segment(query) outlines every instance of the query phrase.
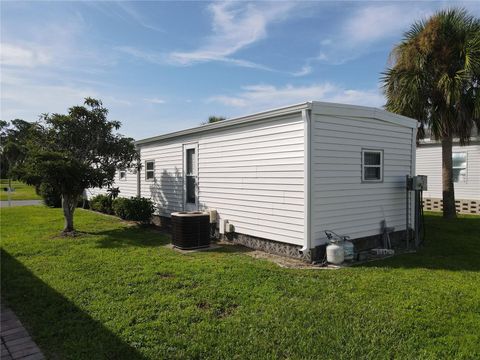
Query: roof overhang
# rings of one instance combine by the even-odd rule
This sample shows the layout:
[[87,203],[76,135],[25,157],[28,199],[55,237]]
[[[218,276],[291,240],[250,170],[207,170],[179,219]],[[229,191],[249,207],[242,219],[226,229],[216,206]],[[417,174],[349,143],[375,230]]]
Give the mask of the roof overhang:
[[246,123],[256,121],[272,118],[274,117],[287,115],[301,112],[302,110],[311,108],[311,102],[305,102],[303,103],[297,104],[286,107],[278,108],[265,111],[245,116],[230,119],[200,126],[175,132],[143,139],[136,141],[135,144],[140,145],[173,138],[183,136],[221,129]]
[[313,101],[312,112],[319,115],[327,115],[339,117],[368,118],[373,118],[398,125],[410,128],[416,128],[420,125],[417,120],[407,117],[389,112],[378,108],[361,106],[332,103]]
[[157,136],[147,138],[136,141],[134,145],[142,145],[174,138],[218,130],[251,122],[269,119],[275,117],[300,113],[302,110],[311,109],[314,114],[327,115],[341,117],[368,118],[380,119],[384,121],[411,128],[415,128],[419,125],[416,120],[406,117],[388,112],[377,108],[324,102],[312,101],[302,103],[280,108],[273,109],[245,116],[230,119],[214,123]]

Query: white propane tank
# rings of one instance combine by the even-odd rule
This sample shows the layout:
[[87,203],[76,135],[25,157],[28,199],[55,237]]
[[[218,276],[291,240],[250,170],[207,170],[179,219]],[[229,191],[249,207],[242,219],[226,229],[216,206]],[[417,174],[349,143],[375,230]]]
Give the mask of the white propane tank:
[[348,241],[344,241],[343,245],[344,251],[344,260],[347,261],[353,261],[354,259],[354,244],[350,241],[346,240]]
[[344,259],[344,250],[343,246],[337,243],[331,243],[326,247],[327,261],[329,263],[337,265],[343,263]]

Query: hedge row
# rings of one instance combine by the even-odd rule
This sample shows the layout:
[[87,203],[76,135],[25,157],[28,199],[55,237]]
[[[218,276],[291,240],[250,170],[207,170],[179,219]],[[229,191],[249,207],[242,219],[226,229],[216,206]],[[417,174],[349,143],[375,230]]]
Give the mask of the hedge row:
[[140,197],[123,198],[119,197],[113,200],[112,198],[106,195],[97,195],[90,200],[90,205],[91,209],[97,211],[108,214],[113,214],[125,220],[138,221],[144,223],[150,223],[154,210],[153,202],[149,199]]

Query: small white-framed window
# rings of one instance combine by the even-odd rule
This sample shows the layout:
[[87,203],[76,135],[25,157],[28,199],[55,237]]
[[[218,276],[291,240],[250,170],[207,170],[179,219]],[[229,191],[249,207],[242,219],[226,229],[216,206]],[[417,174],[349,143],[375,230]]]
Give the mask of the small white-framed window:
[[467,153],[465,152],[456,152],[452,153],[452,162],[453,178],[453,182],[456,183],[466,183],[467,181]]
[[362,182],[383,182],[383,150],[366,149],[362,149]]
[[153,181],[155,177],[155,164],[154,160],[149,160],[145,161],[145,180],[148,181]]
[[119,180],[121,181],[125,181],[126,179],[126,170],[124,169],[120,169],[119,172]]

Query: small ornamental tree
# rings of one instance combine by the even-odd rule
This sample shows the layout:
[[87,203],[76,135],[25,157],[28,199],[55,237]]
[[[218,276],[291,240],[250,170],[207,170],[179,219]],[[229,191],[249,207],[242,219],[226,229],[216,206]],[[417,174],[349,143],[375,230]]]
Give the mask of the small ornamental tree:
[[57,114],[43,115],[34,133],[31,134],[25,159],[15,170],[17,177],[29,184],[37,186],[44,184],[49,186],[61,195],[65,225],[63,231],[65,235],[74,233],[74,224],[73,217],[76,206],[85,189],[96,187],[108,187],[112,184],[118,168],[127,168],[133,163],[138,161],[138,156],[133,143],[133,139],[125,137],[115,132],[121,127],[120,122],[107,120],[108,109],[104,108],[100,100],[86,98],[83,106],[74,106],[69,109],[67,115]]
[[30,134],[35,131],[36,125],[35,123],[31,123],[20,119],[16,119],[9,122],[0,120],[0,178],[9,178],[9,187],[11,187],[11,179],[13,175],[12,170],[25,159],[27,148],[27,143],[30,138]]

